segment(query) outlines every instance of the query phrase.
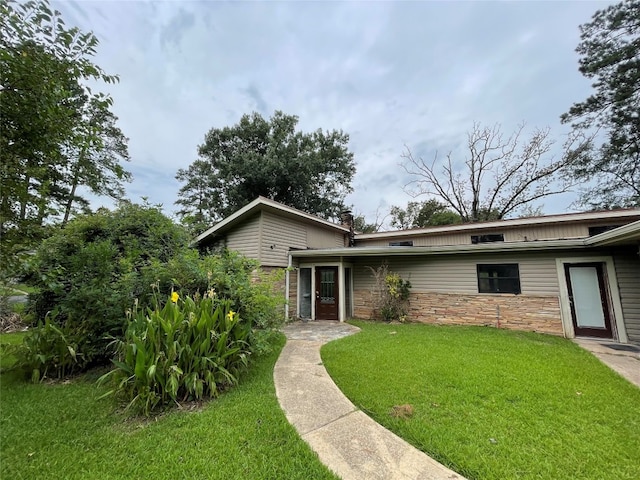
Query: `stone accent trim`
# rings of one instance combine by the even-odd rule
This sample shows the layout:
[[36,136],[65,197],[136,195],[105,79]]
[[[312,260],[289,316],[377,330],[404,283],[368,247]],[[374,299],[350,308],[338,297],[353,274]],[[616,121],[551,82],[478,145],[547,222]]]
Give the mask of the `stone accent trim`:
[[[559,298],[554,296],[515,295],[509,294],[465,294],[426,292],[413,292],[410,297],[410,308],[408,319],[411,322],[435,324],[462,325],[477,325],[543,333],[564,336],[563,330]],[[354,295],[354,317],[359,318],[371,318],[372,312],[371,292],[367,290],[355,290]]]

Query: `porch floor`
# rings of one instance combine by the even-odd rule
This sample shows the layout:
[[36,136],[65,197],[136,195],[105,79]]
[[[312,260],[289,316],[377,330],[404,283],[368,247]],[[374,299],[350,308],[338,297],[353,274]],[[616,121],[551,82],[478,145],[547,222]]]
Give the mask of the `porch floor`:
[[574,342],[592,353],[605,364],[631,382],[640,387],[640,348],[627,344],[621,344],[608,340],[592,338],[575,338]]

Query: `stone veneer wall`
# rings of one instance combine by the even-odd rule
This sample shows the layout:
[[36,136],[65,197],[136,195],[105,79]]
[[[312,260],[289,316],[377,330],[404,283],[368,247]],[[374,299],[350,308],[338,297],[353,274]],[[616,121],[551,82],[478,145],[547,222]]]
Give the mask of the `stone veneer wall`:
[[[411,293],[408,321],[423,323],[461,325],[480,325],[527,331],[532,331],[563,336],[563,331],[559,299],[553,296],[467,294],[434,293]],[[359,318],[371,318],[372,312],[371,292],[367,290],[355,290],[354,295],[354,317]]]

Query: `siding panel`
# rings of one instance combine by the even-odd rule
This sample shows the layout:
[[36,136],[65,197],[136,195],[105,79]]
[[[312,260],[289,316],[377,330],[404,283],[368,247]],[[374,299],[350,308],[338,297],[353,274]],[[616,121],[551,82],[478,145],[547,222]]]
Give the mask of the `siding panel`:
[[288,253],[291,248],[300,249],[307,248],[306,228],[304,224],[263,211],[262,218],[262,240],[259,259],[262,265],[267,266],[277,266],[286,267],[288,263]]
[[626,330],[630,341],[636,343],[640,343],[640,258],[630,250],[630,253],[614,255],[614,262],[616,270],[621,303]]
[[[398,273],[404,278],[412,281],[412,292],[430,292],[478,294],[476,264],[481,263],[519,263],[522,294],[535,295],[558,295],[559,291],[555,261],[555,256],[547,254],[533,255],[527,253],[518,255],[477,255],[435,256],[389,257],[385,259],[391,270]],[[354,271],[354,278],[359,288],[370,288],[374,285],[371,273],[367,266],[375,268],[382,264],[382,259],[357,259]]]
[[226,247],[231,250],[236,250],[248,257],[257,259],[259,252],[259,233],[260,215],[258,214],[227,234],[226,241]]

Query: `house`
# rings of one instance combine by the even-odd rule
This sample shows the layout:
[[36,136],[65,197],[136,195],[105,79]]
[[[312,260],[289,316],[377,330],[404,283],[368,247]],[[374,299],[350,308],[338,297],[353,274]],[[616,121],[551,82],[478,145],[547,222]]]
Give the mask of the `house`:
[[285,287],[289,299],[288,316],[318,320],[329,319],[343,321],[349,317],[368,318],[372,315],[372,289],[375,283],[370,270],[384,264],[412,283],[409,320],[423,323],[486,325],[561,335],[570,338],[580,336],[608,338],[624,343],[640,343],[640,209],[554,215],[366,234],[353,233],[349,214],[343,216],[343,223],[339,225],[265,198],[260,197],[198,236],[195,242],[201,246],[225,246],[258,260],[264,269],[287,268]]

